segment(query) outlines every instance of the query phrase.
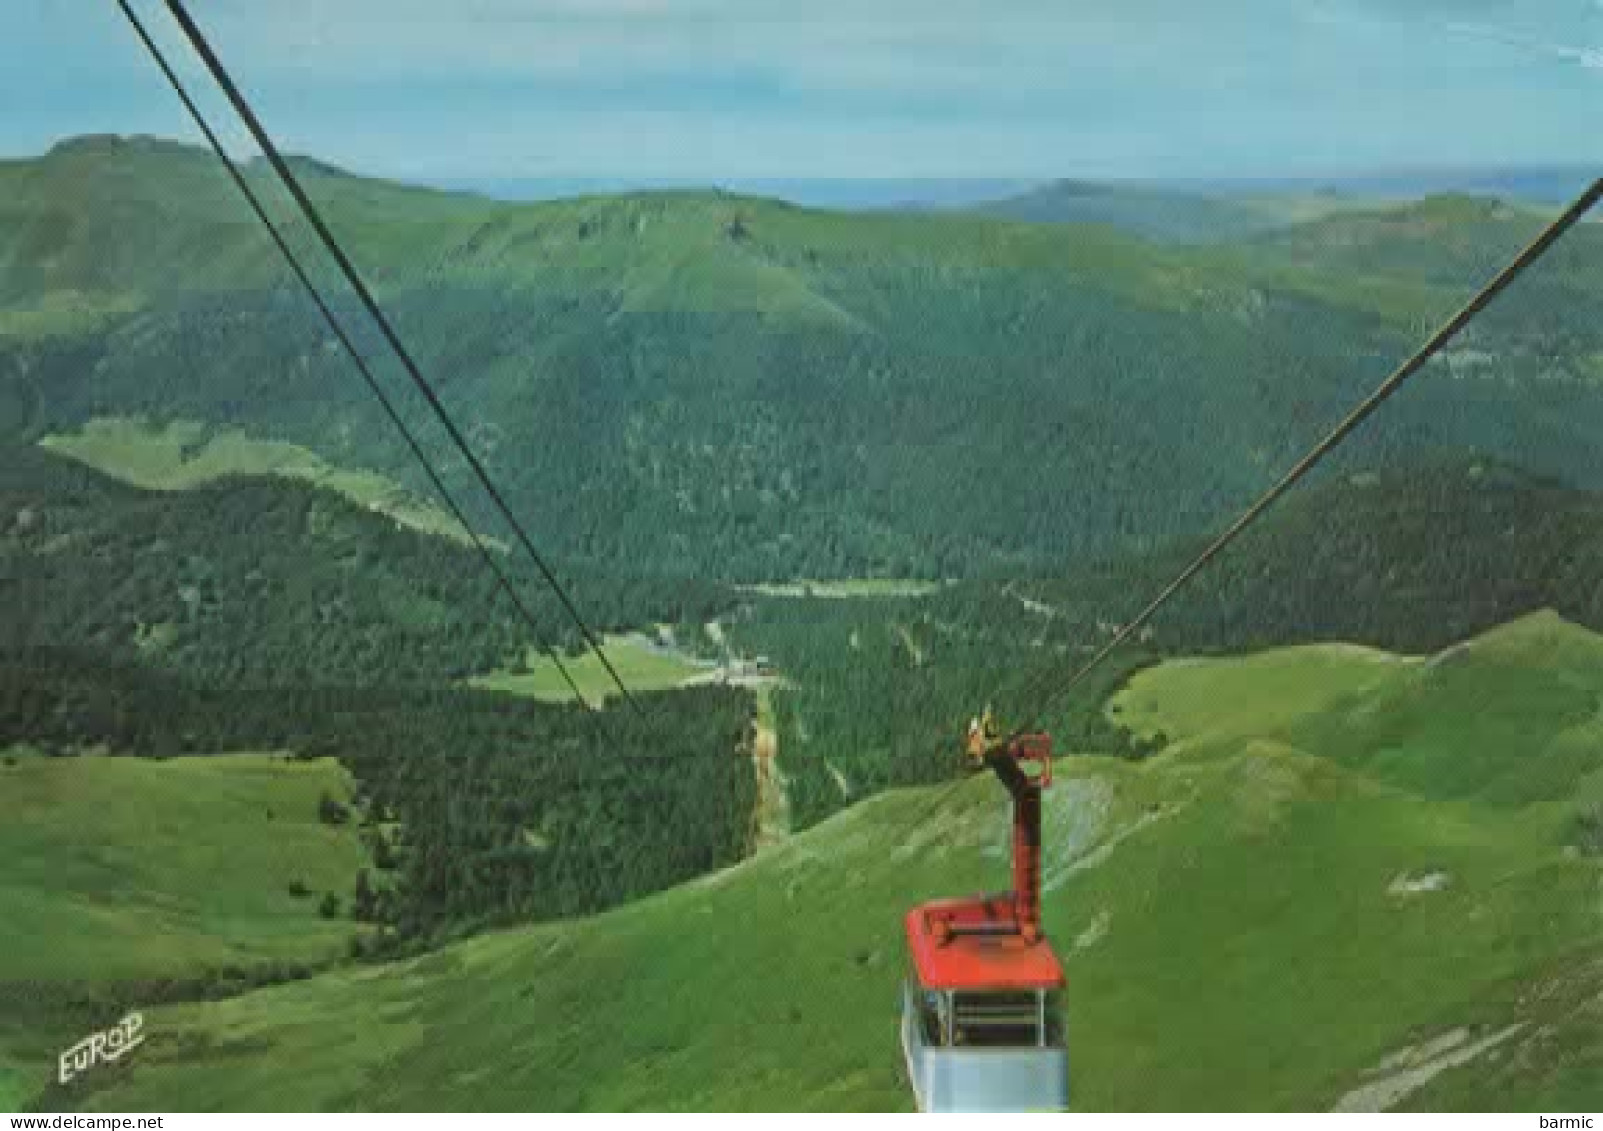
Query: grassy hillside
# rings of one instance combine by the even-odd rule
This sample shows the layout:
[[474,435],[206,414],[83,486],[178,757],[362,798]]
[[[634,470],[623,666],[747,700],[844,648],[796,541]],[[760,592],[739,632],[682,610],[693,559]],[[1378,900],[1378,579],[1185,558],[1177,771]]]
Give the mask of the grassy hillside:
[[[13,751],[0,766],[0,856],[9,861],[0,888],[0,915],[13,931],[0,961],[0,982],[167,977],[270,958],[313,959],[342,954],[352,926],[318,917],[317,895],[334,890],[343,900],[365,855],[355,830],[323,824],[317,815],[320,795],[349,796],[351,777],[330,759],[301,764],[270,755],[232,754],[224,757],[159,761],[92,756],[56,758]],[[297,897],[287,887],[298,879],[311,894]]]
[[1316,645],[1237,658],[1166,664],[1137,674],[1110,709],[1140,734],[1164,733],[1171,742],[1205,745],[1254,737],[1278,740],[1320,754],[1423,797],[1509,807],[1588,804],[1603,801],[1603,638],[1542,611],[1423,660],[1403,661],[1386,653],[1342,646]]
[[[10,307],[38,295],[79,296],[85,302],[122,297],[140,301],[155,293],[278,284],[290,278],[210,151],[156,138],[102,135],[63,140],[41,159],[0,161],[0,227],[12,237],[0,245],[0,298]],[[483,200],[358,178],[303,159],[297,166],[311,193],[344,219],[358,213],[372,223],[420,222],[470,216],[485,209]],[[249,180],[271,198],[272,175],[262,162],[251,163]]]
[[186,489],[236,475],[274,475],[318,484],[415,530],[447,536],[467,545],[469,537],[441,505],[412,495],[393,481],[371,472],[349,471],[330,466],[312,452],[292,444],[259,440],[238,429],[215,430],[193,421],[171,421],[162,427],[146,421],[101,417],[87,422],[80,432],[42,437],[41,446],[147,490]]
[[356,779],[351,820],[360,822],[377,871],[359,878],[347,907],[355,918],[385,926],[373,945],[387,954],[494,924],[592,913],[704,874],[743,856],[755,786],[748,756],[754,704],[748,692],[711,685],[637,697],[640,713],[611,702],[597,715],[505,694],[454,688],[321,686],[219,688],[178,679],[141,664],[114,664],[95,654],[54,648],[0,653],[0,740],[59,752],[101,748],[119,756],[194,757],[231,749],[282,749],[302,758],[335,757]]
[[[1282,235],[1202,249],[1158,246],[1100,225],[1023,223],[968,213],[851,215],[707,192],[666,192],[516,205],[370,182],[318,166],[309,185],[544,548],[584,573],[626,562],[654,574],[759,582],[811,577],[939,578],[1061,563],[1195,533],[1266,482],[1532,229],[1529,215],[1446,201],[1311,220]],[[56,328],[0,338],[0,425],[25,438],[75,432],[98,415],[198,421],[306,449],[331,466],[380,474],[416,490],[416,472],[334,345],[281,275],[204,155],[169,145],[97,139],[0,170],[16,189],[0,212],[0,309]],[[1482,449],[1586,485],[1599,483],[1592,439],[1603,426],[1602,339],[1583,313],[1603,290],[1598,226],[1589,225],[1432,376],[1375,422],[1348,457],[1355,468],[1441,447]],[[401,375],[381,361],[381,377],[404,393]],[[334,302],[360,328],[348,297]]]
[[367,854],[355,829],[319,821],[319,798],[349,796],[351,777],[333,761],[289,762],[275,755],[237,753],[215,758],[151,761],[90,755],[56,758],[12,746],[0,752],[0,920],[6,924],[6,945],[0,949],[0,1110],[13,1110],[50,1069],[50,1057],[91,1029],[163,998],[171,984],[201,985],[225,971],[289,970],[342,957],[355,927],[347,917],[323,918],[319,900],[330,891],[344,901]]
[[[1603,1067],[1588,1005],[1600,983],[1599,865],[1567,840],[1578,784],[1603,770],[1603,745],[1586,742],[1583,766],[1568,752],[1569,716],[1529,710],[1532,688],[1603,695],[1603,640],[1537,617],[1470,644],[1480,666],[1476,714],[1493,740],[1458,735],[1459,759],[1443,761],[1441,738],[1460,726],[1462,691],[1423,679],[1434,667],[1344,649],[1165,665],[1135,680],[1119,711],[1170,737],[1167,753],[1140,766],[1094,758],[1067,761],[1047,805],[1046,920],[1067,967],[1076,1103],[1083,1108],[1247,1109],[1428,1102],[1433,1107],[1485,1104],[1494,1078],[1497,1108],[1575,1110],[1595,1098]],[[406,964],[343,971],[223,1002],[155,1010],[150,1043],[127,1065],[45,1105],[100,1108],[403,1108],[906,1109],[896,1038],[900,910],[915,900],[1005,883],[1005,813],[995,784],[978,778],[951,792],[895,791],[867,801],[743,865],[597,918],[485,936]],[[1344,725],[1405,687],[1417,728],[1409,738]],[[1537,799],[1485,792],[1478,767],[1489,756],[1556,786]],[[1439,1071],[1417,1092],[1398,1077],[1399,1066],[1425,1061]],[[1498,1059],[1431,1055],[1497,1037]],[[1416,791],[1404,766],[1433,766],[1433,788]],[[1255,700],[1274,707],[1255,720],[1242,704]]]

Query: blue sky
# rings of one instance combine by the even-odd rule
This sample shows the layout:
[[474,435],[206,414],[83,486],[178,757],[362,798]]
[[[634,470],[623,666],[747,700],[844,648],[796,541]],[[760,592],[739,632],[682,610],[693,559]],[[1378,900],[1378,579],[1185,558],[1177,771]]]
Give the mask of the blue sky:
[[[192,0],[191,8],[285,147],[376,174],[427,180],[564,177],[683,178],[1158,177],[1283,176],[1456,166],[1603,163],[1603,0],[270,0]],[[64,134],[106,132],[191,136],[181,112],[108,0],[5,0],[0,32],[0,154],[38,153]],[[143,2],[169,45],[180,43],[152,0]]]

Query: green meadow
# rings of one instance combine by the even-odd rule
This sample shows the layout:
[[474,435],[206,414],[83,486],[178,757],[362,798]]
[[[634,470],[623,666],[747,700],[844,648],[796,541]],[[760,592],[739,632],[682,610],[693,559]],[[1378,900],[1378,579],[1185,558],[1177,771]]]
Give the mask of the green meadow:
[[413,495],[391,479],[371,471],[334,467],[310,450],[295,444],[252,437],[241,429],[177,420],[162,425],[136,418],[106,417],[90,420],[78,432],[42,437],[42,446],[139,487],[156,490],[179,490],[203,485],[231,475],[273,475],[304,480],[336,492],[413,529],[467,542],[467,537],[447,510]]
[[[355,830],[319,821],[320,796],[347,797],[350,779],[330,760],[306,763],[262,753],[159,761],[107,756],[50,757],[24,752],[0,761],[0,856],[8,862],[0,886],[0,920],[7,924],[8,943],[0,954],[0,981],[171,977],[227,964],[279,958],[309,960],[341,952],[351,926],[319,918],[316,896],[329,890],[346,895],[364,856]],[[296,897],[287,889],[296,880],[313,895]]]
[[[1355,649],[1294,649],[1237,660],[1181,661],[1144,672],[1118,700],[1119,713],[1165,733],[1168,749],[1143,764],[1067,756],[1047,801],[1046,916],[1068,974],[1074,1103],[1083,1109],[1273,1109],[1376,1105],[1575,1110],[1595,1101],[1603,1071],[1596,1002],[1603,985],[1603,870],[1568,837],[1577,800],[1597,783],[1603,748],[1568,715],[1529,707],[1603,694],[1603,638],[1538,615],[1431,659],[1405,663]],[[595,918],[492,933],[401,964],[339,970],[225,1001],[154,1009],[152,1040],[128,1069],[87,1093],[45,1096],[44,1103],[107,1109],[176,1108],[907,1109],[896,1035],[901,911],[917,901],[1006,883],[1006,809],[995,784],[979,777],[957,787],[894,791],[872,798],[741,865]],[[1460,715],[1471,705],[1501,761],[1538,783],[1523,794],[1487,786],[1482,756]],[[1434,676],[1461,663],[1476,674],[1475,692]]]
[[938,591],[942,587],[938,582],[889,578],[865,578],[822,581],[805,580],[793,582],[751,585],[742,588],[764,597],[838,599],[885,597],[898,597],[913,598],[927,596]]
[[[317,907],[324,892],[347,896],[365,853],[353,828],[320,823],[317,804],[324,793],[343,799],[349,790],[349,776],[333,761],[295,762],[264,753],[159,761],[98,755],[49,757],[16,747],[0,758],[0,858],[7,862],[0,880],[0,1110],[15,1110],[50,1072],[50,1057],[89,1029],[146,1004],[162,981],[200,979],[224,969],[248,970],[267,962],[321,963],[342,956],[353,927],[349,919],[323,919]],[[291,894],[296,881],[307,894]]]
[[[625,684],[634,692],[671,689],[708,670],[671,654],[655,650],[630,637],[609,634],[601,641],[604,651]],[[573,692],[548,654],[531,646],[520,671],[504,670],[470,680],[470,685],[479,689],[508,692],[548,702],[571,701]],[[563,656],[563,663],[583,697],[591,703],[598,703],[610,694],[617,694],[616,686],[594,652],[588,651],[577,657]]]

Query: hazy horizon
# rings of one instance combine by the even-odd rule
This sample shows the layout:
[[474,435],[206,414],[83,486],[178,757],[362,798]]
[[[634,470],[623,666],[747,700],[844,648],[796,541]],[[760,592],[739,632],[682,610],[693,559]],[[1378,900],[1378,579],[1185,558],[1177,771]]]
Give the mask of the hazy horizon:
[[[1603,0],[1421,0],[1402,13],[1380,0],[1233,0],[1202,13],[1178,0],[1127,0],[1113,4],[947,0],[935,11],[912,0],[817,0],[804,15],[776,0],[475,0],[448,11],[419,0],[287,0],[270,8],[216,3],[196,14],[285,149],[318,154],[371,175],[422,182],[574,178],[758,180],[958,180],[1323,178],[1345,171],[1603,164],[1603,134],[1592,128],[1603,83]],[[0,152],[42,151],[54,137],[90,133],[195,134],[115,9],[53,0],[15,0],[0,49]],[[138,5],[231,145],[243,135],[156,3]]]
[[[445,191],[468,192],[507,202],[530,202],[588,195],[701,189],[777,198],[816,208],[956,208],[994,202],[1069,182],[1130,191],[1152,190],[1207,196],[1270,194],[1327,194],[1360,198],[1414,198],[1439,192],[1462,192],[1546,204],[1565,202],[1579,191],[1601,171],[1589,165],[1533,165],[1517,166],[1409,168],[1215,178],[1082,177],[1071,173],[1034,179],[986,177],[820,177],[754,178],[712,175],[678,177],[561,175],[526,177],[491,174],[432,178],[392,178],[400,182]],[[58,147],[98,137],[181,145],[204,152],[204,147],[193,139],[156,134],[74,134],[55,139],[41,151],[0,152],[0,160],[27,160],[41,157]],[[383,173],[351,166],[327,154],[295,153],[356,176],[389,179]]]

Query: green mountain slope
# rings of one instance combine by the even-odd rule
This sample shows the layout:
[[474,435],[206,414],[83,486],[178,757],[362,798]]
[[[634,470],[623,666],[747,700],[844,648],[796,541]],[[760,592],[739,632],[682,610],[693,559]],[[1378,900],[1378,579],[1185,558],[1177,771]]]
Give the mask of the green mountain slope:
[[[1171,736],[1167,753],[1140,766],[1093,758],[1066,761],[1047,805],[1046,919],[1067,966],[1076,1103],[1083,1108],[1246,1109],[1363,1105],[1377,1079],[1390,1082],[1385,1101],[1448,1108],[1485,1100],[1481,1059],[1442,1065],[1423,1092],[1394,1080],[1398,1056],[1431,1042],[1500,1037],[1496,1107],[1584,1109],[1603,1071],[1586,1001],[1600,989],[1599,864],[1570,840],[1574,789],[1559,801],[1434,787],[1419,793],[1397,766],[1441,766],[1441,744],[1457,740],[1469,767],[1487,755],[1554,781],[1597,783],[1603,748],[1592,742],[1585,768],[1556,752],[1572,720],[1528,710],[1532,689],[1572,689],[1603,696],[1596,636],[1535,617],[1470,644],[1481,667],[1477,712],[1497,741],[1453,733],[1463,694],[1421,678],[1434,668],[1346,648],[1164,666],[1137,679],[1119,711]],[[409,963],[339,972],[221,1002],[154,1010],[150,1044],[83,1092],[47,1094],[44,1105],[99,1108],[401,1108],[906,1109],[896,1038],[900,911],[916,900],[1004,883],[1006,817],[995,783],[975,778],[953,792],[899,791],[879,796],[737,867],[594,919],[488,935]],[[1341,726],[1407,689],[1418,742]]]
[[6,924],[6,945],[0,949],[0,1110],[16,1110],[61,1049],[131,1008],[298,976],[345,955],[356,926],[346,916],[323,917],[319,902],[331,894],[343,904],[368,854],[356,829],[319,820],[320,797],[347,798],[351,777],[331,760],[295,764],[275,755],[233,753],[221,757],[158,761],[90,755],[58,759],[0,743],[0,920]]
[[[1099,226],[1026,224],[971,214],[843,214],[712,193],[673,192],[514,205],[385,185],[318,168],[309,185],[544,548],[584,573],[621,561],[653,574],[751,580],[844,576],[939,577],[1024,567],[1036,570],[1199,531],[1282,468],[1468,290],[1489,258],[1529,234],[1530,218],[1427,202],[1402,215],[1326,216],[1282,237],[1197,249],[1162,247]],[[166,145],[80,141],[3,171],[20,189],[0,213],[0,306],[13,329],[0,335],[0,422],[28,440],[110,414],[243,427],[258,439],[291,442],[344,469],[377,472],[417,489],[417,474],[333,344],[293,291],[203,155]],[[1603,337],[1584,313],[1603,286],[1598,228],[1588,224],[1554,270],[1367,430],[1347,459],[1359,467],[1438,447],[1477,449],[1597,486],[1593,438],[1603,426]],[[1358,234],[1401,227],[1420,233],[1370,256]],[[387,362],[379,367],[420,425],[425,415]]]
[[1204,744],[1250,737],[1272,738],[1325,756],[1423,797],[1515,808],[1603,799],[1603,698],[1603,637],[1543,610],[1421,660],[1343,645],[1314,645],[1206,661],[1165,664],[1137,674],[1110,707],[1140,734],[1162,729],[1170,742]]
[[[1423,275],[1447,282],[1487,273],[1504,263],[1543,226],[1543,214],[1495,198],[1458,193],[1440,193],[1406,204],[1349,209],[1264,235],[1260,242],[1284,248],[1300,261],[1338,269]],[[1577,267],[1581,261],[1561,249],[1552,260]],[[1592,233],[1584,233],[1582,245],[1592,243]]]
[[[1350,475],[1330,475],[1288,497],[1164,609],[1134,647],[1122,651],[1095,681],[1063,700],[1042,720],[1089,751],[1138,758],[1144,749],[1096,713],[1100,698],[1122,673],[1162,656],[1239,651],[1318,641],[1355,642],[1414,653],[1431,651],[1544,607],[1593,630],[1603,630],[1603,498],[1486,460],[1460,457]],[[1189,538],[1148,554],[1087,563],[1058,578],[965,581],[917,598],[838,600],[756,600],[730,617],[725,632],[741,649],[774,657],[788,681],[773,697],[781,732],[780,759],[792,784],[793,820],[806,825],[879,788],[934,780],[945,769],[934,751],[988,701],[1008,720],[1022,720],[1042,708],[1051,690],[1190,561],[1203,544]]]
[[[1589,627],[1603,630],[1603,497],[1488,460],[1459,456],[1383,470],[1326,477],[1288,498],[1163,611],[1154,624],[1154,646],[1185,651],[1246,648],[1321,640],[1350,640],[1415,652],[1437,649],[1537,608],[1550,607]],[[1042,638],[1072,645],[1096,638],[1099,624],[1120,623],[1203,548],[1201,541],[1187,540],[1142,557],[1123,557],[1084,568],[1062,579],[953,588],[936,603],[943,620],[990,626],[998,639]]]
[[[295,763],[274,756],[245,754],[167,761],[103,757],[53,758],[12,751],[0,768],[0,854],[9,862],[0,889],[0,915],[13,933],[0,963],[0,988],[22,981],[113,980],[193,976],[210,969],[271,959],[325,959],[343,955],[352,925],[319,918],[316,897],[333,890],[343,901],[366,855],[355,830],[318,821],[319,796],[348,796],[350,778],[333,762]],[[288,889],[298,880],[305,890],[299,897]]]
[[[0,298],[9,306],[45,294],[141,298],[163,293],[257,286],[285,281],[290,277],[210,151],[160,139],[105,135],[63,140],[41,159],[0,161],[0,228],[10,237],[0,245]],[[295,165],[311,193],[340,217],[360,216],[362,224],[429,224],[469,217],[486,209],[483,200],[356,177],[300,158]],[[270,171],[259,161],[248,166],[249,181],[268,199],[277,199]]]
[[[1603,801],[1603,702],[1603,641],[1551,614],[1538,614],[1437,656],[1432,662],[1360,705],[1294,729],[1291,740],[1309,749],[1340,749],[1368,774],[1426,796],[1475,800],[1498,805],[1527,805],[1545,802]],[[1510,705],[1489,711],[1486,703],[1492,690]]]
[[353,918],[383,926],[373,949],[391,955],[494,924],[592,913],[693,878],[742,857],[748,844],[754,782],[748,754],[754,705],[748,692],[714,685],[652,694],[636,692],[639,713],[612,702],[594,717],[570,705],[545,705],[520,696],[462,689],[334,685],[217,687],[84,651],[45,648],[0,652],[0,745],[21,744],[69,757],[85,750],[133,758],[207,757],[228,750],[276,750],[305,759],[336,758],[355,781],[348,820],[359,825],[378,872],[358,877],[347,907]]
[[992,215],[1031,222],[1105,224],[1157,241],[1184,243],[1224,242],[1271,232],[1357,206],[1351,200],[1332,194],[1261,194],[1225,196],[1145,184],[1104,183],[1066,180],[1043,185],[1015,196],[977,206],[974,210]]
[[[0,560],[8,596],[1,618],[9,646],[91,646],[218,681],[284,685],[312,679],[405,683],[490,670],[524,646],[528,632],[493,593],[493,581],[467,550],[441,539],[399,529],[393,521],[328,492],[289,480],[241,477],[175,493],[142,491],[77,469],[70,461],[35,449],[0,448],[6,475],[0,494]],[[469,623],[475,628],[447,642],[442,634]]]
[[442,505],[412,496],[392,481],[376,474],[344,471],[326,464],[314,454],[290,444],[258,441],[238,429],[213,430],[194,422],[175,421],[160,429],[138,420],[102,418],[89,421],[80,433],[42,437],[41,446],[138,486],[159,490],[184,489],[239,475],[273,475],[319,484],[409,527],[471,544],[469,536]]
[[[0,444],[0,581],[6,595],[0,623],[8,647],[87,647],[227,686],[298,686],[309,682],[395,686],[443,683],[498,670],[536,644],[530,631],[475,552],[455,541],[402,526],[398,519],[345,497],[357,489],[377,493],[382,484],[315,464],[298,466],[316,475],[201,475],[195,470],[236,455],[238,466],[260,466],[263,449],[280,460],[283,450],[235,439],[231,453],[204,442],[197,458],[170,463],[166,441],[145,468],[158,477],[196,472],[198,485],[182,491],[139,490],[40,448]],[[614,574],[587,580],[582,590],[591,622],[603,628],[629,628],[650,620],[705,616],[728,596],[712,585],[644,582]],[[507,560],[539,625],[539,641],[567,645],[578,635],[554,598]],[[398,502],[410,520],[441,522],[444,515],[403,495]]]

